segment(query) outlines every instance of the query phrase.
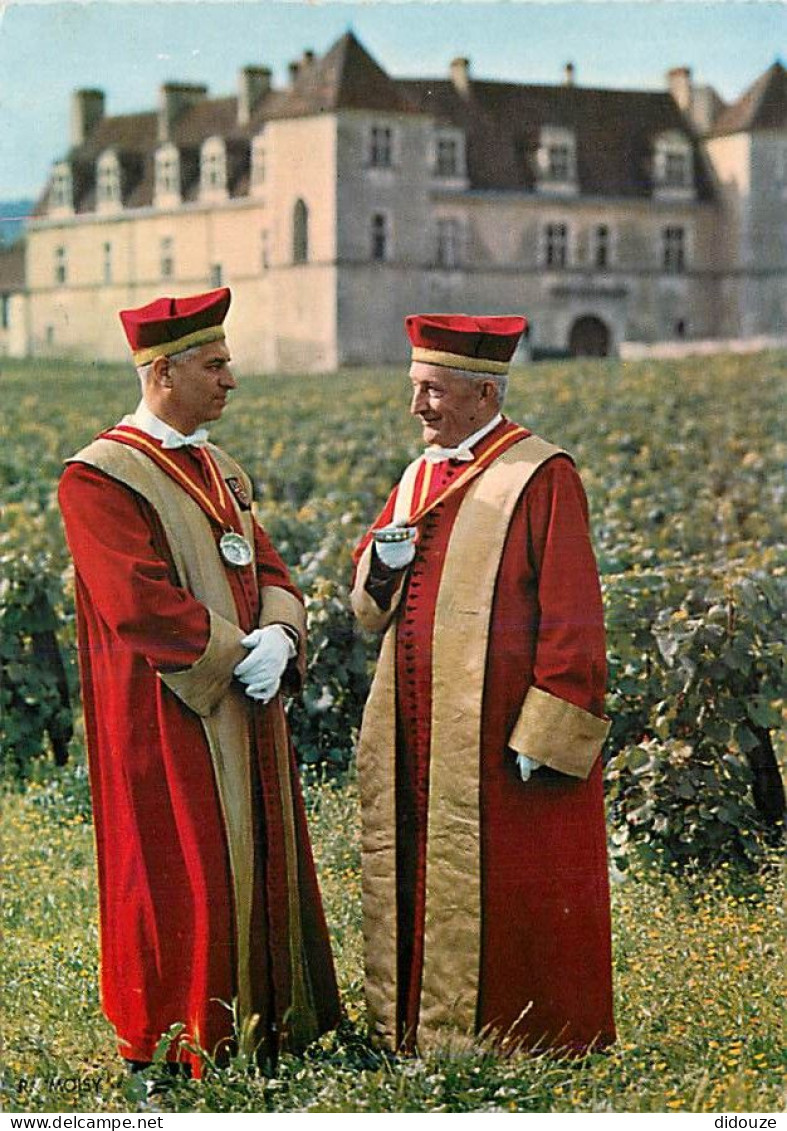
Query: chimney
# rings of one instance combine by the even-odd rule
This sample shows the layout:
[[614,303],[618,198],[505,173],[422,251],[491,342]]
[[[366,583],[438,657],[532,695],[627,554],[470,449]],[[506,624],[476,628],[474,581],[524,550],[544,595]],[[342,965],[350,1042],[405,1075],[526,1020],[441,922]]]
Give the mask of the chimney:
[[470,59],[462,57],[458,57],[453,59],[450,65],[450,78],[455,90],[463,97],[469,96],[470,82]]
[[300,61],[296,60],[289,63],[288,69],[290,85],[294,86],[297,80],[301,65]]
[[271,88],[271,72],[270,68],[258,66],[246,66],[239,71],[238,78],[238,124],[243,126],[248,124],[254,112]]
[[684,114],[691,115],[692,95],[691,69],[687,67],[677,67],[667,71],[667,81],[669,92],[673,99]]
[[567,87],[574,87],[576,70],[574,63],[569,61],[564,65],[564,85]]
[[314,61],[315,53],[312,49],[304,50],[302,57],[302,65],[305,67],[310,65]]
[[204,100],[208,90],[208,86],[176,83],[166,83],[161,86],[159,95],[158,132],[158,141],[162,142],[170,140],[173,126],[183,113]]
[[105,96],[103,91],[95,89],[80,89],[73,92],[71,103],[71,114],[70,135],[71,145],[75,147],[81,146],[96,126],[104,117]]
[[696,86],[692,88],[692,100],[691,115],[696,129],[701,133],[706,133],[710,131],[720,111],[724,106],[715,89],[708,85]]

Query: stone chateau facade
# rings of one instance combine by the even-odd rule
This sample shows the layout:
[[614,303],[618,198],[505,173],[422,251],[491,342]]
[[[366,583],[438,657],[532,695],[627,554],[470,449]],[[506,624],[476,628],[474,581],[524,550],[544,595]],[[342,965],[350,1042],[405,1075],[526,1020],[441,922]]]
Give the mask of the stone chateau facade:
[[0,256],[0,353],[110,360],[128,357],[116,312],[166,293],[182,294],[230,284],[234,299],[227,326],[241,371],[320,372],[346,365],[402,363],[408,355],[401,319],[410,311],[522,312],[529,318],[531,353],[616,354],[622,343],[785,335],[787,325],[787,71],[777,61],[735,102],[726,106],[711,87],[694,85],[688,68],[673,69],[663,93],[583,88],[569,64],[561,85],[527,85],[475,79],[468,59],[454,59],[444,79],[393,79],[349,32],[322,57],[307,51],[291,68],[287,89],[275,89],[265,66],[244,67],[234,97],[211,98],[205,85],[165,84],[155,111],[108,117],[102,90],[77,90],[73,95],[70,149],[56,162],[27,229],[23,269],[17,251]]

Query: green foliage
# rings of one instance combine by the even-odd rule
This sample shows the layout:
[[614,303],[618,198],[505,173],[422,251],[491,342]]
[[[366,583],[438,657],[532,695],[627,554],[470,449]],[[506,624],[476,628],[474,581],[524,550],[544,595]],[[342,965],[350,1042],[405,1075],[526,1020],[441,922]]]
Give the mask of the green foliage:
[[52,750],[58,764],[64,764],[73,730],[69,694],[69,677],[62,661],[56,635],[59,625],[56,609],[62,607],[62,593],[58,579],[51,571],[44,555],[15,557],[9,555],[2,561],[3,577],[0,585],[0,766],[4,777],[27,777],[33,760]]
[[[755,861],[763,828],[774,828],[774,782],[768,784],[769,744],[776,747],[783,692],[777,610],[782,579],[785,355],[775,353],[628,364],[611,361],[546,362],[511,374],[508,414],[574,453],[587,490],[606,606],[610,659],[608,711],[614,722],[608,746],[612,818],[619,831],[616,853],[653,850],[660,858]],[[419,428],[407,418],[408,380],[402,372],[355,371],[329,376],[248,376],[212,435],[244,464],[254,479],[257,512],[306,596],[310,630],[308,684],[288,710],[300,761],[319,771],[349,766],[378,643],[358,633],[348,610],[352,550],[408,461],[420,451]],[[43,553],[64,649],[73,658],[73,601],[70,566],[54,498],[62,460],[135,405],[136,380],[130,367],[3,362],[8,439],[0,463],[0,484],[5,502],[0,538],[6,559]],[[680,795],[688,776],[716,791],[691,829],[707,846],[678,840],[691,800]],[[654,804],[652,823],[629,823],[645,785]],[[626,769],[641,759],[645,743],[653,776]],[[731,637],[727,627],[730,601],[734,607]]]
[[625,575],[607,586],[613,683],[610,708],[614,721],[613,755],[607,766],[608,799],[613,822],[612,847],[618,859],[633,849],[650,861],[712,867],[728,860],[752,868],[761,861],[766,844],[783,830],[784,793],[770,733],[779,728],[784,704],[784,654],[787,578],[782,555],[772,552],[761,557],[761,569],[753,570],[744,563],[729,563],[721,573],[696,564],[664,574]]

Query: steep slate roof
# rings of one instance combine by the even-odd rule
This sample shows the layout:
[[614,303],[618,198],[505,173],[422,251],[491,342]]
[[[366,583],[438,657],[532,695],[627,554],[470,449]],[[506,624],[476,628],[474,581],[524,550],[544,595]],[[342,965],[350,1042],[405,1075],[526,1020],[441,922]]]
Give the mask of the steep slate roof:
[[[602,90],[571,86],[523,85],[470,79],[466,95],[460,94],[449,79],[392,79],[349,31],[345,33],[322,58],[303,59],[289,90],[269,91],[254,110],[248,125],[239,126],[237,97],[203,98],[184,111],[171,126],[170,140],[180,150],[184,200],[196,199],[198,188],[198,150],[204,139],[219,135],[227,141],[229,195],[238,197],[249,191],[250,139],[268,120],[358,109],[404,115],[427,114],[466,131],[469,184],[472,190],[528,190],[534,187],[535,154],[542,126],[572,129],[576,139],[579,189],[590,196],[648,197],[652,190],[653,145],[658,133],[675,129],[690,138],[694,149],[696,186],[699,199],[711,197],[711,183],[691,126],[667,92]],[[155,152],[158,146],[158,113],[154,112],[103,117],[82,145],[68,153],[74,173],[76,211],[87,212],[95,206],[95,161],[105,149],[115,149],[122,165],[125,205],[134,208],[153,203]],[[713,133],[786,124],[787,78],[783,65],[776,63],[732,106],[721,112]],[[48,188],[38,203],[35,215],[47,213]]]
[[412,109],[399,92],[399,86],[376,62],[361,44],[352,32],[346,32],[324,57],[301,63],[292,88],[271,114],[275,117],[290,117],[310,115],[343,109],[357,109],[407,113]]
[[780,61],[776,61],[738,100],[723,111],[714,123],[712,132],[714,136],[768,129],[787,129],[787,72]]
[[589,89],[575,86],[522,85],[471,80],[467,97],[462,97],[448,80],[402,80],[399,84],[409,99],[418,108],[466,131],[468,175],[471,189],[534,189],[535,157],[542,126],[562,127],[573,131],[576,140],[577,172],[580,191],[586,195],[637,197],[652,194],[653,147],[656,136],[665,131],[679,131],[693,141],[697,189],[700,199],[709,196],[712,190],[692,131],[669,93]]

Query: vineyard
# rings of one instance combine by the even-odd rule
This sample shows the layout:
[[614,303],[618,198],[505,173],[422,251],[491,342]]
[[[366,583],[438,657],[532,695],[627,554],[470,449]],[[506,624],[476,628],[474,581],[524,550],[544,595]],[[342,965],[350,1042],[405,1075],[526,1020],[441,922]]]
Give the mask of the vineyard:
[[[177,1110],[368,1111],[775,1110],[778,1100],[779,885],[774,863],[783,825],[784,656],[787,562],[783,523],[787,357],[765,354],[668,362],[560,362],[514,371],[506,412],[574,454],[588,493],[607,616],[612,732],[605,750],[621,1042],[612,1054],[571,1069],[549,1060],[501,1061],[489,1050],[410,1063],[382,1060],[366,1043],[360,977],[357,802],[352,772],[353,748],[377,645],[356,631],[347,607],[352,549],[406,464],[419,450],[419,428],[407,416],[407,372],[348,371],[334,377],[245,377],[212,437],[241,461],[255,480],[257,512],[306,596],[310,627],[309,684],[290,714],[307,788],[315,845],[348,1018],[339,1034],[324,1040],[307,1062],[285,1062],[276,1081],[252,1079],[241,1065],[206,1086],[180,1085],[160,1103]],[[3,1079],[10,1107],[113,1109],[145,1102],[129,1081],[117,1081],[111,1037],[97,1004],[95,892],[74,651],[73,579],[54,498],[63,460],[137,403],[136,379],[131,368],[3,362],[5,436],[0,465],[2,499],[0,625],[4,816],[8,844],[6,908],[7,1061]],[[87,1095],[48,1094],[46,1081],[81,1071],[97,1084]],[[39,1081],[20,1099],[19,1080]]]

